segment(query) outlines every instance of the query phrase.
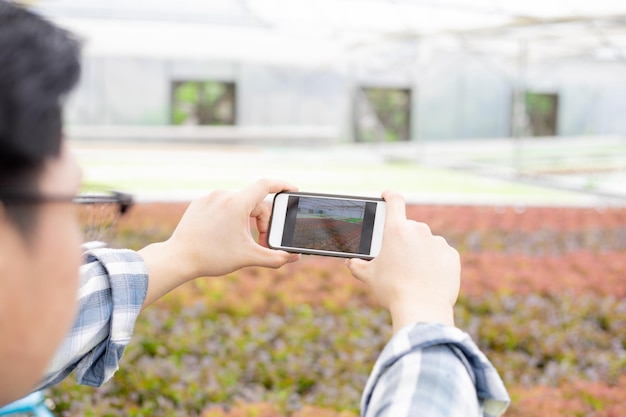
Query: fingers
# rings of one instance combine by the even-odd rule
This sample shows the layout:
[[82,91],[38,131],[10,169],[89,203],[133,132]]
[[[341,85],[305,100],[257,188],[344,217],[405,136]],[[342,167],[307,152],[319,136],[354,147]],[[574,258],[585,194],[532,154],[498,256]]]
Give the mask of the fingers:
[[290,183],[283,181],[267,179],[261,179],[256,182],[245,189],[240,195],[245,196],[246,200],[254,206],[265,199],[268,194],[273,194],[282,191],[297,191],[298,189],[296,186]]
[[382,193],[382,197],[386,202],[386,213],[385,227],[393,226],[405,220],[406,220],[406,205],[404,197],[400,194],[391,190],[387,190]]
[[368,261],[358,258],[350,258],[345,261],[346,266],[354,277],[363,282],[367,284],[369,280],[368,277],[368,266],[370,266],[372,261]]
[[[397,233],[392,233],[392,230],[401,231],[406,221],[406,206],[404,197],[400,194],[390,190],[382,192],[382,197],[386,203],[385,236],[393,241],[396,237]],[[346,265],[354,277],[363,282],[370,285],[376,270],[377,260],[365,260],[357,258],[353,258],[346,261]],[[383,242],[383,249],[386,245]]]
[[297,187],[287,182],[267,179],[261,179],[250,186],[239,195],[246,199],[246,204],[249,208],[251,217],[257,218],[257,227],[259,227],[259,231],[266,232],[268,226],[271,213],[271,204],[264,201],[268,194],[277,193],[283,191],[298,191]]
[[299,254],[291,253],[285,251],[269,249],[264,247],[258,246],[255,251],[252,264],[256,266],[272,268],[276,269],[288,263],[291,263],[299,261],[301,257]]
[[299,261],[301,255],[267,248],[267,236],[271,214],[272,204],[264,200],[267,195],[284,191],[298,191],[297,187],[287,182],[267,179],[261,179],[248,187],[239,194],[245,201],[245,205],[249,208],[249,216],[255,223],[256,228],[259,234],[257,243],[252,246],[248,263],[257,266],[273,268],[278,268],[287,263]]
[[269,230],[269,223],[271,215],[271,204],[264,202],[259,203],[250,214],[251,218],[255,219],[257,231],[262,234],[266,234]]

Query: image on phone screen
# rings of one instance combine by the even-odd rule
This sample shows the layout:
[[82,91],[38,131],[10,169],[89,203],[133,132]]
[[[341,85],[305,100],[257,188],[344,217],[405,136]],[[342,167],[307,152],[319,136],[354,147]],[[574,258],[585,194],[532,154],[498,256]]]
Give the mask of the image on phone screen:
[[345,252],[359,254],[369,254],[371,243],[373,226],[376,212],[376,203],[374,202],[312,197],[295,196],[291,195],[288,200],[286,216],[282,239],[283,246],[334,252]]

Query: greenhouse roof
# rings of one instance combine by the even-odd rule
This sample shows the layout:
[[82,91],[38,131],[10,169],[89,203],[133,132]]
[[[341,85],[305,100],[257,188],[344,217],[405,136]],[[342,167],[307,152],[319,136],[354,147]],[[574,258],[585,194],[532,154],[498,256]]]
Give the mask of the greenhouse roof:
[[614,62],[626,62],[626,3],[612,0],[522,0],[272,0],[89,0],[38,0],[31,7],[86,39],[86,54],[247,61],[304,66],[320,68],[341,65],[371,62],[382,59],[403,62],[413,62],[425,50],[420,48],[424,45],[438,52],[461,51],[498,56],[514,60],[519,58],[521,50],[530,50],[531,59],[578,59]]

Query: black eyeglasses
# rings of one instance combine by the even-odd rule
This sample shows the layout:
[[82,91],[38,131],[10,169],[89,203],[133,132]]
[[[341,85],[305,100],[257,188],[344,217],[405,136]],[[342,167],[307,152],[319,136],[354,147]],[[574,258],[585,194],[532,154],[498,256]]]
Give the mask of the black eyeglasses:
[[71,195],[45,195],[33,193],[27,193],[7,191],[0,191],[0,201],[6,204],[33,204],[56,203],[72,203],[80,205],[111,204],[116,204],[120,215],[126,213],[133,203],[133,196],[127,193],[116,191],[109,191]]
[[131,194],[115,191],[94,192],[75,195],[44,195],[31,193],[0,191],[0,201],[7,205],[13,205],[59,203],[72,203],[76,205],[77,211],[77,217],[81,227],[84,242],[102,242],[114,228],[118,218],[126,213],[133,203],[134,198]]

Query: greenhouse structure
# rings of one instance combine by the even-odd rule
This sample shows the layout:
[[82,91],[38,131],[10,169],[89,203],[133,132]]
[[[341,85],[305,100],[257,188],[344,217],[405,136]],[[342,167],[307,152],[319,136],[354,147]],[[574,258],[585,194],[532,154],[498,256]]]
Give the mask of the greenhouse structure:
[[69,101],[67,119],[72,134],[86,137],[147,136],[175,139],[238,141],[277,138],[302,142],[382,142],[539,136],[626,135],[626,76],[626,4],[612,1],[584,2],[519,1],[503,2],[483,0],[459,1],[268,1],[141,1],[61,0],[36,2],[33,7],[84,39],[84,71],[80,86]]

